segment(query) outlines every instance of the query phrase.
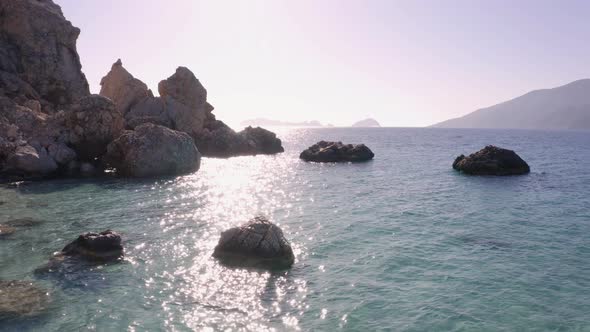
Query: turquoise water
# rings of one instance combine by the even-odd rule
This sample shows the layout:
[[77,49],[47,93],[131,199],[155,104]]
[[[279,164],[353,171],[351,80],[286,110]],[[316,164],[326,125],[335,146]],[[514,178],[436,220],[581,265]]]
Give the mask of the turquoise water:
[[[280,132],[287,152],[280,155],[203,160],[201,170],[194,175],[158,180],[64,180],[30,184],[16,189],[0,188],[0,222],[27,216],[42,222],[0,240],[0,279],[29,279],[48,289],[53,299],[45,315],[0,322],[0,330],[75,331],[237,330],[368,331],[590,331],[590,132],[415,129],[333,129],[293,129]],[[280,225],[294,247],[297,259],[291,271],[273,272],[225,268],[210,257],[221,230],[241,223],[261,212]],[[122,263],[102,266],[66,265],[50,275],[34,275],[33,270],[80,233],[110,228],[123,233],[127,257]],[[458,154],[477,151],[488,143],[513,149],[531,165],[532,174],[514,177],[468,177],[452,171],[451,163]],[[365,143],[377,154],[374,161],[361,164],[315,164],[298,161],[298,152],[322,138]]]

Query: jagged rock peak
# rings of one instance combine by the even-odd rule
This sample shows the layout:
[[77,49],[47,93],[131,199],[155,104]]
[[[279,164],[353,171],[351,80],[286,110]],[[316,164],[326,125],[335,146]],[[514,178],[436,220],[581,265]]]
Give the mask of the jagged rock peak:
[[161,97],[169,96],[175,99],[189,107],[195,109],[201,109],[205,106],[207,99],[207,91],[201,83],[191,71],[185,67],[181,66],[176,69],[174,74],[166,79],[161,81],[158,85],[158,90]]
[[115,103],[117,111],[124,115],[136,104],[148,97],[152,95],[145,83],[138,79],[137,79],[124,68],[121,59],[118,59],[112,66],[108,74],[102,78],[100,84],[101,86],[100,95],[109,98]]

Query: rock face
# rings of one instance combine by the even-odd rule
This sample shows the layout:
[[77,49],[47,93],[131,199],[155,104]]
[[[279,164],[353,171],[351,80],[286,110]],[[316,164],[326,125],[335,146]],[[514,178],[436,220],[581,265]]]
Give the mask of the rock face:
[[107,145],[121,134],[124,129],[124,123],[122,115],[115,109],[115,105],[107,98],[97,95],[90,95],[79,100],[68,114],[67,120],[67,127],[72,129],[69,140],[72,145],[79,151],[78,155],[83,160],[92,160],[106,153]]
[[47,291],[36,286],[31,281],[15,280],[0,280],[0,322],[3,318],[22,317],[29,317],[41,313],[46,308],[50,301],[50,298]]
[[105,160],[106,164],[115,168],[120,175],[135,177],[149,177],[167,175],[175,175],[191,173],[197,171],[200,165],[200,154],[190,136],[185,133],[172,130],[162,126],[147,123],[139,126],[132,131],[127,131],[118,138],[109,144]]
[[[274,134],[260,128],[248,128],[238,134],[212,114],[213,107],[207,100],[207,91],[191,71],[184,67],[179,67],[174,74],[159,84],[160,97],[155,97],[143,82],[133,77],[123,66],[120,60],[113,64],[110,71],[101,81],[101,95],[91,95],[76,50],[76,42],[80,31],[65,19],[59,6],[49,0],[0,0],[0,182],[8,182],[62,176],[89,176],[101,174],[104,170],[102,161],[108,160],[110,166],[120,167],[119,174],[134,176],[150,176],[191,172],[198,169],[200,155],[195,146],[203,149],[206,155],[227,157],[235,155],[250,155],[282,152],[281,142]],[[160,129],[145,129],[144,124],[154,124],[167,127],[168,131]],[[110,145],[111,152],[107,159],[106,153]]]
[[529,173],[530,171],[529,165],[512,150],[503,149],[495,146],[489,145],[481,150],[466,157],[463,155],[458,156],[453,163],[452,167],[457,170],[467,174],[476,175],[517,175]]
[[60,7],[49,0],[0,0],[0,182],[28,178],[39,178],[57,175],[65,171],[70,163],[78,157],[71,145],[69,139],[70,128],[66,127],[66,114],[77,100],[89,95],[88,84],[81,70],[79,58],[76,52],[76,42],[79,30],[63,17]]
[[307,161],[318,162],[352,162],[367,161],[373,159],[374,154],[368,147],[363,144],[358,144],[354,145],[350,144],[344,144],[341,142],[334,142],[320,141],[302,152],[300,155],[300,159]]
[[76,49],[76,41],[80,31],[64,18],[61,8],[49,0],[0,0],[0,78],[0,93],[22,101],[26,99],[40,100],[44,108],[56,108],[71,104],[78,99],[89,94],[88,84],[85,77],[81,71],[81,65]]
[[281,229],[263,217],[259,216],[251,220],[247,223],[239,227],[232,228],[223,232],[217,245],[214,250],[213,256],[219,259],[223,262],[231,264],[239,263],[252,264],[253,266],[290,267],[294,262],[294,255],[291,246],[285,238]]
[[115,260],[123,256],[123,249],[121,237],[119,234],[110,230],[107,230],[100,233],[86,233],[81,235],[75,240],[64,247],[60,253],[66,256],[78,256],[85,259],[102,261]]
[[131,108],[133,106],[144,99],[153,96],[148,89],[146,84],[135,78],[124,68],[120,59],[118,59],[112,66],[110,72],[104,77],[102,79],[100,83],[101,86],[100,95],[108,98],[112,100],[116,106],[116,110],[122,115],[126,115]]
[[111,98],[123,113],[125,118],[125,124],[128,129],[133,129],[145,123],[151,123],[167,127],[174,130],[186,133],[193,138],[196,146],[204,156],[227,157],[242,155],[271,154],[283,152],[281,142],[274,133],[261,128],[247,128],[243,131],[238,133],[221,121],[216,119],[212,112],[214,108],[207,100],[207,92],[201,83],[187,67],[178,67],[173,75],[159,83],[158,90],[160,97],[151,96],[145,85],[136,79],[123,68],[119,60],[102,80],[101,95]]
[[41,147],[35,148],[30,145],[25,145],[21,146],[17,146],[14,152],[7,159],[5,165],[5,171],[14,173],[23,172],[26,174],[48,175],[55,171],[58,167],[56,162],[50,157],[45,149]]

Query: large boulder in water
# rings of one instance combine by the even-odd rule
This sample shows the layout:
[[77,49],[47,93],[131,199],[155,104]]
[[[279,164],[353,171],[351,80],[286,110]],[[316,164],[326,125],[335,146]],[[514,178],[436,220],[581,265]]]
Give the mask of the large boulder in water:
[[272,154],[284,152],[281,140],[277,137],[275,133],[260,127],[255,127],[247,126],[245,129],[238,133],[246,142],[246,148],[245,150],[246,154]]
[[121,236],[115,232],[109,230],[98,233],[86,233],[81,235],[62,249],[61,254],[68,256],[78,256],[85,259],[104,261],[115,260],[123,256],[123,249]]
[[468,156],[461,155],[456,158],[452,166],[456,170],[461,171],[464,173],[474,175],[517,175],[529,173],[530,169],[529,165],[513,151],[490,145],[479,151]]
[[341,142],[320,141],[302,152],[300,155],[300,159],[307,161],[318,162],[352,162],[367,161],[373,159],[374,154],[368,147],[363,144],[344,144]]
[[46,308],[50,301],[50,298],[47,290],[40,288],[29,281],[19,280],[0,280],[0,321],[6,318],[27,317],[36,315],[42,313]]
[[285,238],[281,229],[263,217],[258,216],[251,220],[247,223],[239,227],[232,228],[223,232],[217,245],[214,250],[213,256],[228,264],[274,267],[290,267],[294,262],[294,255],[291,247],[289,243]]
[[92,160],[104,154],[107,149],[107,145],[120,135],[124,129],[124,121],[122,115],[116,109],[112,101],[105,97],[98,95],[91,95],[81,99],[76,103],[71,111],[67,113],[67,127],[71,130],[69,140],[82,160]]
[[272,132],[260,127],[248,127],[238,133],[221,121],[215,120],[213,125],[205,129],[203,134],[196,139],[196,143],[200,151],[209,156],[218,157],[244,156],[248,155],[269,154],[276,154],[284,151],[281,140]]
[[194,172],[199,169],[201,156],[191,137],[184,133],[161,126],[147,123],[139,126],[132,131],[127,131],[118,138],[109,144],[104,160],[108,166],[114,167],[119,175],[134,177],[148,177],[168,175],[180,175]]
[[85,77],[81,70],[81,65],[76,49],[76,42],[80,30],[72,25],[63,15],[61,8],[50,0],[0,0],[0,78],[0,94],[5,94],[12,98],[21,99],[31,98],[40,99],[46,104],[55,109],[72,103],[78,99],[89,94],[89,88]]

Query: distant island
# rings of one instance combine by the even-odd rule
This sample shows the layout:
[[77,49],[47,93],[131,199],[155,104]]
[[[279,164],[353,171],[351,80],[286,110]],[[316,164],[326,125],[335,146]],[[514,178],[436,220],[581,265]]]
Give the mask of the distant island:
[[311,121],[295,122],[290,122],[277,120],[273,120],[264,118],[258,118],[254,119],[249,119],[241,122],[241,126],[283,126],[306,127],[324,127],[320,122],[315,120]]
[[590,79],[581,79],[565,85],[550,89],[535,90],[514,99],[489,107],[480,109],[461,117],[435,124],[431,127],[446,128],[495,128],[528,129],[590,129]]
[[[275,120],[264,118],[256,118],[252,119],[245,120],[240,123],[241,126],[272,126],[295,127],[321,127],[330,128],[335,127],[332,123],[324,124],[316,120],[296,122],[283,121],[279,120]],[[354,123],[350,127],[380,127],[380,125],[375,119],[369,118]]]
[[369,118],[362,120],[354,123],[353,125],[352,123],[352,127],[381,127],[379,123],[374,119],[370,118]]

